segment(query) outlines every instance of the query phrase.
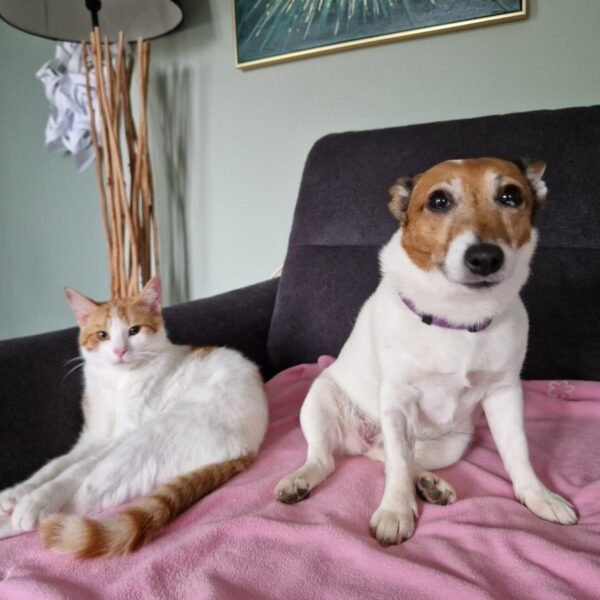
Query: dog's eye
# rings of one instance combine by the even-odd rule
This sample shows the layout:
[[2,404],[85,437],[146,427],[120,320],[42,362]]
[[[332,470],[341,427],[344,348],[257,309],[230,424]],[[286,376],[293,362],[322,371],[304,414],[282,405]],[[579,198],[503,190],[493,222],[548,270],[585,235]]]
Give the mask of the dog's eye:
[[141,328],[141,326],[137,325],[129,328],[128,333],[129,336],[134,336],[140,332]]
[[96,334],[97,338],[101,340],[106,340],[108,337],[108,333],[105,331],[98,331]]
[[451,207],[453,203],[452,199],[442,190],[437,190],[432,193],[429,198],[427,202],[426,206],[430,211],[435,212],[444,212],[448,211]]
[[498,203],[504,206],[511,207],[517,207],[521,205],[523,201],[520,189],[515,185],[508,185],[501,189],[496,199]]

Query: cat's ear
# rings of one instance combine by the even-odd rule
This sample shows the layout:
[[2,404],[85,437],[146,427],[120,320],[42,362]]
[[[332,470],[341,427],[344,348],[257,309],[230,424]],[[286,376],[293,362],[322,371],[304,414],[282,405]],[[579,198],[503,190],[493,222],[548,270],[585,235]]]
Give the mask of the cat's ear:
[[152,277],[147,283],[136,299],[136,303],[145,306],[153,313],[160,314],[161,310],[161,282],[159,277]]
[[90,317],[98,307],[96,303],[80,293],[72,289],[65,288],[67,299],[76,317],[77,322],[80,327],[85,327]]

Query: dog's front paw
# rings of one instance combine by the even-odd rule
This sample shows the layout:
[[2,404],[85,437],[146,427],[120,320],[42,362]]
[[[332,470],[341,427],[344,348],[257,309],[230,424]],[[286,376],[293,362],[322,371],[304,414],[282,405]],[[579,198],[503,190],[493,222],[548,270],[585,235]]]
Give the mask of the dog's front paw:
[[527,506],[532,513],[542,519],[566,525],[571,525],[576,523],[578,518],[574,508],[569,502],[557,494],[544,487],[532,491],[526,490],[516,495],[520,501]]
[[409,504],[405,508],[398,510],[390,510],[380,507],[376,510],[371,519],[370,524],[371,535],[377,539],[383,546],[387,546],[400,543],[404,540],[410,538],[414,532],[416,511],[416,504],[413,508]]
[[275,496],[278,501],[288,504],[292,504],[305,499],[310,495],[310,485],[308,480],[306,477],[296,476],[290,476],[282,479],[275,487]]

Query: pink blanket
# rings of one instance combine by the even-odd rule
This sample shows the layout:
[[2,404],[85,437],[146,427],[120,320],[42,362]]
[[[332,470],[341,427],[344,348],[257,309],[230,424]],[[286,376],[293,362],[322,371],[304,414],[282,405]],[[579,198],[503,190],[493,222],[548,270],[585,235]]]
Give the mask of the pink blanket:
[[305,444],[298,426],[298,410],[311,382],[332,359],[322,358],[317,365],[302,365],[283,372],[268,382],[272,421],[257,464],[196,505],[140,553],[123,558],[85,562],[59,557],[42,550],[35,534],[0,541],[0,598],[9,600],[122,598],[234,599],[320,599],[461,598],[575,598],[579,600],[600,598],[600,383],[556,381],[526,383],[526,416],[532,459],[543,481],[573,502],[581,516],[579,525],[566,527],[541,521],[513,499],[511,489],[485,422],[479,424],[473,445],[461,462],[442,473],[456,488],[460,500],[450,507],[419,504],[420,516],[414,537],[400,546],[383,548],[369,536],[368,522],[383,490],[383,465],[361,457],[340,458],[333,476],[301,504],[286,506],[273,501],[273,487],[280,477],[303,463]]

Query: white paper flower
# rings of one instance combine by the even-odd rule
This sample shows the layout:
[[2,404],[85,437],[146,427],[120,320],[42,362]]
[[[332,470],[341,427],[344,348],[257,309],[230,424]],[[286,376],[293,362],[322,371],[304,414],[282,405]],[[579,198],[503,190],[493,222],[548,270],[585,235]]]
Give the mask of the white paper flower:
[[[65,151],[73,155],[77,168],[81,171],[88,167],[94,159],[94,152],[91,133],[90,116],[88,108],[84,65],[81,59],[81,44],[60,41],[57,45],[55,59],[48,62],[35,74],[44,86],[46,95],[51,105],[51,113],[45,130],[45,144],[51,150]],[[97,130],[100,137],[100,126],[96,95],[93,65],[88,61],[90,68],[90,82],[92,101],[96,117]]]

